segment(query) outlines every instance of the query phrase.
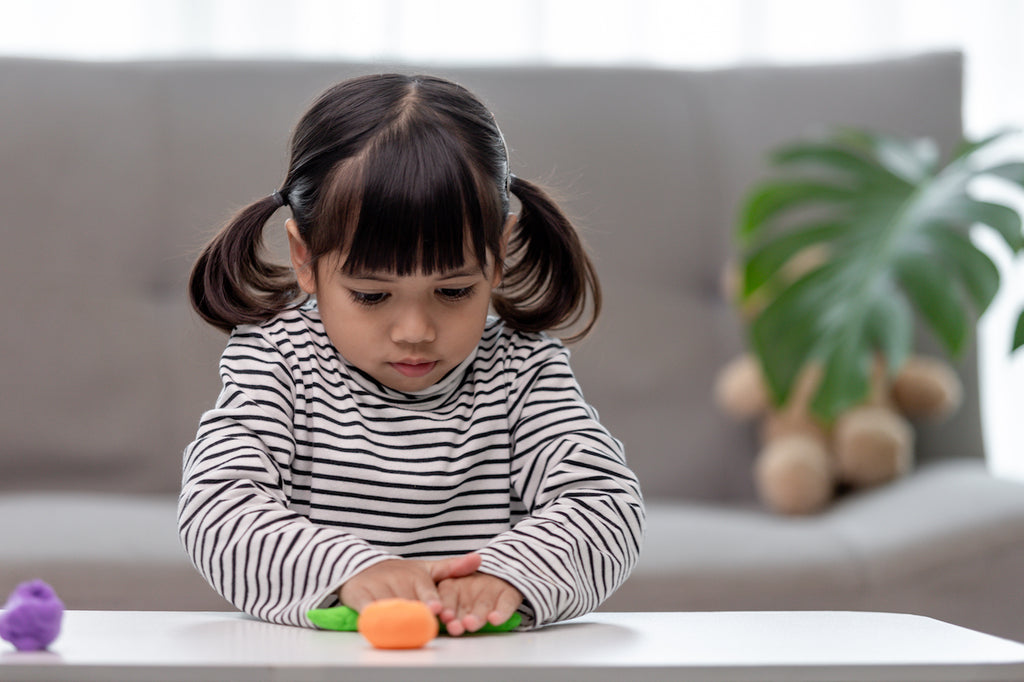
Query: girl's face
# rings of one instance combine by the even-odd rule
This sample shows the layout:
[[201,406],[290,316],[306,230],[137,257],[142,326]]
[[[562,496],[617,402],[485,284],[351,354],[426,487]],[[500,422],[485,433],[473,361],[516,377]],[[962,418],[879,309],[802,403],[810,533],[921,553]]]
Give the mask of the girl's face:
[[316,296],[321,317],[330,340],[343,358],[384,385],[398,391],[411,392],[430,387],[465,359],[479,343],[486,322],[492,290],[501,281],[491,256],[483,270],[468,253],[464,266],[455,271],[399,276],[383,272],[367,272],[350,275],[342,272],[343,258],[322,258],[315,276],[310,266],[308,251],[293,220],[287,226],[292,261],[299,284],[305,293]]

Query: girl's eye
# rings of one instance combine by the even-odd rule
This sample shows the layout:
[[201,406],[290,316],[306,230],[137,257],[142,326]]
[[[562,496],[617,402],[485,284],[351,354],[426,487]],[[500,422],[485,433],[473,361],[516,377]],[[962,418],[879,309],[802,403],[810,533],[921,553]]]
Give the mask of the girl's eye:
[[384,293],[366,293],[352,290],[350,293],[351,298],[355,303],[366,306],[372,306],[380,303],[384,301],[387,295]]
[[448,301],[456,301],[464,299],[470,296],[473,292],[474,288],[472,285],[468,287],[458,288],[443,288],[437,290],[439,295],[444,299]]

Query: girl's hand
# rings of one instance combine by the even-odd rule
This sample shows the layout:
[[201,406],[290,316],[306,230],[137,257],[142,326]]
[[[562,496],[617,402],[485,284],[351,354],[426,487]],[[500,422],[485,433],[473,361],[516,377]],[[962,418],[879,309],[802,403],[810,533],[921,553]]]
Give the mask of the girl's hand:
[[436,585],[443,581],[471,575],[479,568],[481,561],[480,554],[469,553],[461,556],[435,561],[396,559],[384,561],[366,569],[347,581],[339,591],[341,603],[359,611],[374,601],[390,598],[401,598],[423,601],[437,616],[441,613],[443,605]]
[[493,625],[500,625],[509,619],[522,603],[523,597],[520,591],[504,580],[487,574],[474,573],[464,577],[453,577],[439,582],[438,589],[443,605],[439,615],[446,628],[449,635],[458,636],[466,632],[474,632],[479,629],[487,622]]

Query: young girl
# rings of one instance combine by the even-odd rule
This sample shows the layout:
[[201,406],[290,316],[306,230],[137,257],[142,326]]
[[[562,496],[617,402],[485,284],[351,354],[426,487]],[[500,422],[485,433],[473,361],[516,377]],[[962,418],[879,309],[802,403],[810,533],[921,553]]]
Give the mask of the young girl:
[[[294,132],[289,170],[281,189],[241,211],[203,251],[189,282],[193,305],[205,321],[232,333],[220,365],[223,388],[215,408],[203,414],[196,440],[186,448],[178,518],[181,538],[195,565],[217,591],[237,607],[263,620],[310,627],[307,610],[343,603],[359,610],[376,599],[398,597],[425,601],[454,635],[505,621],[518,609],[528,627],[574,617],[594,609],[626,578],[637,559],[645,520],[640,490],[620,447],[584,401],[562,344],[542,332],[578,323],[589,332],[600,304],[598,280],[570,222],[539,188],[510,174],[506,144],[490,112],[464,88],[437,78],[384,75],[351,79],[325,92],[301,120]],[[282,205],[292,212],[286,226],[293,269],[267,263],[262,254],[263,226]],[[519,217],[510,212],[510,193],[520,201]]]

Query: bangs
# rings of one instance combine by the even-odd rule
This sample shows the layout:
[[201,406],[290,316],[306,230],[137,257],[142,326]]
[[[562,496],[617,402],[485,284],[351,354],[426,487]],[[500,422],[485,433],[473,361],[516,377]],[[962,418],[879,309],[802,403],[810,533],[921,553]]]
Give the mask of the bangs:
[[344,257],[343,270],[347,273],[385,272],[398,276],[420,273],[428,275],[463,268],[469,252],[484,271],[489,251],[499,261],[501,234],[507,211],[492,182],[478,176],[463,144],[442,126],[418,120],[414,125],[394,126],[369,145],[364,152],[338,166],[321,201],[321,243],[313,246],[318,257],[332,251]]

